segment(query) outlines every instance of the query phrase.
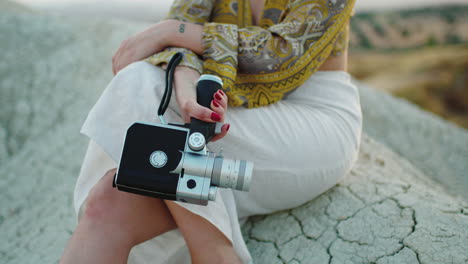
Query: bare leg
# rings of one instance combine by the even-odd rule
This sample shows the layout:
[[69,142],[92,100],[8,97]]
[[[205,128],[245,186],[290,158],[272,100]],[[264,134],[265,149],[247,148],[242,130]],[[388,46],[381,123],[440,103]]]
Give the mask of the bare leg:
[[60,263],[64,264],[75,263],[110,263],[114,264],[127,263],[128,256],[132,247],[138,244],[178,227],[183,235],[189,249],[193,263],[241,263],[228,239],[215,227],[203,218],[183,208],[172,202],[118,191],[110,186],[115,170],[110,170],[93,188],[88,197],[86,207],[81,219],[65,250]]
[[93,188],[88,196],[86,208],[74,233],[68,243],[60,263],[110,263],[114,264],[127,263],[129,252],[133,246],[176,228],[176,224],[163,200],[122,192],[112,188],[112,181],[115,169],[108,172]]
[[184,238],[189,249],[192,261],[193,264],[202,263],[206,264],[213,263],[242,263],[236,254],[230,241],[214,226],[202,217],[192,213],[184,208],[170,201],[165,201],[176,223]]

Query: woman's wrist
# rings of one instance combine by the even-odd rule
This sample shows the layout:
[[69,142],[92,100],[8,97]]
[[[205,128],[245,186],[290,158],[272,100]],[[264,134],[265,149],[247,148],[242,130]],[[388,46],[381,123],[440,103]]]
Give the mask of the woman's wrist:
[[176,96],[181,103],[187,99],[196,99],[196,88],[195,90],[197,80],[199,79],[200,75],[197,71],[191,68],[183,66],[177,66],[174,75],[174,79]]

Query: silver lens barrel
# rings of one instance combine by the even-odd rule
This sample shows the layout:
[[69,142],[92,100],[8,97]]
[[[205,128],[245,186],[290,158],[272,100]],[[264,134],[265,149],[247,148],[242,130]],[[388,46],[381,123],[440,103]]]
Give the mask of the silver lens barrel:
[[249,189],[253,171],[253,163],[243,160],[236,160],[226,159],[222,157],[217,156],[215,158],[212,176],[212,183],[220,187],[226,188],[230,188],[239,190],[244,191],[248,191]]
[[[183,169],[185,174],[192,175],[196,175],[202,177],[211,178],[211,185],[212,185],[224,188],[230,188],[243,191],[248,191],[249,189],[253,171],[253,163],[243,160],[237,160],[227,159],[220,156],[215,156],[213,152],[208,152],[208,155],[201,155],[193,153],[184,152],[183,157],[180,164],[172,173],[180,173]],[[216,189],[214,189],[209,191],[211,197],[213,197]]]

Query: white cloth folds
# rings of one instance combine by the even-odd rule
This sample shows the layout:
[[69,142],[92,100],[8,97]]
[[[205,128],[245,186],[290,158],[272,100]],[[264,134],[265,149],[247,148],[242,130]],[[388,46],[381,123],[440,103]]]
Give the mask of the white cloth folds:
[[[349,74],[342,71],[316,72],[299,88],[285,99],[269,106],[251,109],[241,108],[231,108],[227,111],[226,122],[231,124],[230,130],[225,138],[209,145],[210,151],[217,152],[222,148],[225,157],[232,159],[242,159],[254,162],[254,172],[249,192],[234,191],[229,189],[219,189],[216,201],[210,203],[206,206],[178,203],[188,210],[203,217],[215,226],[232,242],[237,253],[244,263],[251,263],[251,257],[242,238],[239,220],[255,214],[263,214],[298,206],[312,199],[333,186],[349,171],[356,159],[360,142],[362,119],[358,90],[351,82]],[[126,67],[115,76],[90,112],[82,128],[81,132],[90,138],[90,142],[75,189],[74,204],[76,212],[79,212],[90,190],[108,169],[116,167],[121,155],[125,135],[128,127],[135,122],[159,123],[157,111],[165,85],[164,81],[165,71],[146,62],[136,62]],[[182,236],[175,230],[133,247],[128,263],[190,263],[190,257]],[[174,97],[164,117],[170,122],[182,122]]]

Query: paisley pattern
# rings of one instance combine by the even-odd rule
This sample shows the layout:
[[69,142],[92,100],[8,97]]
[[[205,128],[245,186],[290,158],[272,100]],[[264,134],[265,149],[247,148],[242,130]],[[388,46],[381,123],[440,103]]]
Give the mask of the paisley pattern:
[[[229,104],[233,106],[260,107],[277,102],[293,91],[312,75],[329,56],[338,55],[347,47],[347,26],[356,0],[265,0],[265,6],[258,26],[253,25],[249,0],[201,0],[195,1],[175,0],[168,17],[194,23],[204,23],[203,38],[204,51],[203,56],[203,72],[220,76],[224,82],[224,89],[229,97]],[[167,61],[175,52],[169,49],[150,57],[148,61],[157,64]],[[184,64],[200,71],[200,63],[194,63],[199,59],[188,51]]]

